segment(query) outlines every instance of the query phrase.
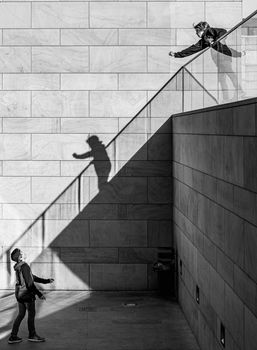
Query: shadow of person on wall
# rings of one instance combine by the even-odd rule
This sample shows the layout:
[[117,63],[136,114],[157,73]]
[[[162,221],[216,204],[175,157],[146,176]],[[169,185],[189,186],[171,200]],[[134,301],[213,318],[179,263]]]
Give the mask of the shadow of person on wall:
[[96,135],[91,135],[86,141],[92,150],[82,154],[72,153],[74,154],[72,156],[76,159],[84,159],[88,158],[93,157],[93,160],[91,162],[94,166],[98,179],[98,190],[102,190],[104,185],[108,182],[108,178],[111,170],[111,163],[109,158],[104,144],[99,139]]

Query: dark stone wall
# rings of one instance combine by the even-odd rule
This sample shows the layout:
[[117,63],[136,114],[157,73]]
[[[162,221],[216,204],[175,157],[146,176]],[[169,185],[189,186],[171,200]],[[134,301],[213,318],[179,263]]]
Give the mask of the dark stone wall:
[[[174,116],[173,121],[173,181],[174,195],[173,218],[175,244],[178,250],[178,259],[182,261],[182,268],[179,275],[179,301],[197,338],[202,349],[207,350],[222,349],[220,341],[220,323],[225,326],[225,349],[256,350],[257,337],[257,196],[257,99],[252,99]],[[200,303],[196,303],[196,285],[200,288]]]

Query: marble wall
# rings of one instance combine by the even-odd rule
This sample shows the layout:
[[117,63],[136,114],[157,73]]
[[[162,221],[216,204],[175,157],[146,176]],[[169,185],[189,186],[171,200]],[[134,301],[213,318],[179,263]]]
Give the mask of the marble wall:
[[[26,240],[20,236],[39,214],[55,199],[89,162],[76,160],[72,156],[73,152],[82,153],[88,151],[89,147],[85,141],[89,135],[97,135],[104,144],[108,143],[140,109],[149,99],[186,60],[171,59],[168,55],[169,50],[179,50],[197,39],[192,28],[192,23],[205,19],[217,26],[232,26],[241,19],[241,1],[141,1],[128,1],[0,1],[0,186],[0,238],[3,255],[9,252],[10,247],[22,244],[29,246],[30,239]],[[126,138],[116,155],[124,164],[134,155],[129,152],[131,145],[137,144],[137,151],[147,142],[147,130],[140,136],[132,134],[130,139]],[[91,180],[88,192],[84,190],[84,204],[97,193],[95,173],[91,171]],[[60,214],[63,220],[74,219],[73,208]],[[59,213],[51,209],[51,220],[59,221]],[[69,205],[74,204],[74,194],[69,194]],[[111,176],[115,175],[116,167],[112,166]],[[147,203],[145,193],[141,204]],[[11,285],[3,282],[1,288]],[[109,154],[110,159],[114,158],[112,150]],[[147,281],[144,269],[142,278]],[[54,228],[53,238],[58,234]],[[136,182],[137,186],[141,186],[141,182]],[[129,205],[134,203],[130,198]],[[99,263],[104,262],[99,258]]]
[[[173,166],[174,205],[173,209],[175,241],[181,263],[179,283],[179,300],[202,349],[223,349],[220,339],[221,335],[221,323],[225,328],[225,349],[250,350],[256,348],[257,306],[257,273],[256,269],[257,229],[257,132],[256,98],[180,115],[173,118],[173,145],[174,149]],[[199,305],[196,300],[196,286],[199,286]]]

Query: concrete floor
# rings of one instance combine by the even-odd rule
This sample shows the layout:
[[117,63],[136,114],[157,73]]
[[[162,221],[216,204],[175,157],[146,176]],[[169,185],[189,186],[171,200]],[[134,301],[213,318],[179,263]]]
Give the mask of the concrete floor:
[[[100,350],[104,349],[119,350],[200,350],[178,304],[172,301],[163,299],[154,294],[149,293],[97,292],[90,293],[77,291],[75,292],[50,292],[46,294],[47,302],[37,300],[37,309],[36,328],[39,335],[47,338],[46,343],[31,343],[27,341],[26,319],[24,319],[19,335],[23,338],[23,343],[8,345],[7,341],[11,329],[12,321],[17,312],[16,305],[13,294],[2,296],[0,300],[0,350],[15,348],[28,350],[33,348],[48,350],[62,349],[85,350]],[[135,304],[137,306],[124,306],[124,303]]]

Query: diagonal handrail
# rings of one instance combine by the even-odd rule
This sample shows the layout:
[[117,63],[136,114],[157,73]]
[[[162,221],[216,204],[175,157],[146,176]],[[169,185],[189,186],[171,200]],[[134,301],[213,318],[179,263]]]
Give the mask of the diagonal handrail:
[[[211,46],[202,50],[200,53],[196,55],[186,63],[179,68],[177,72],[172,75],[168,80],[153,96],[139,111],[133,118],[131,118],[127,124],[110,140],[106,146],[107,149],[123,132],[140,114],[165,88],[179,73],[185,71],[190,74],[190,75],[203,89],[206,92],[217,102],[217,101],[194,76],[190,73],[186,67],[192,62],[202,55],[211,48]],[[16,241],[12,243],[12,248],[20,238],[26,234],[39,220],[45,216],[47,212],[62,196],[77,180],[81,178],[81,177],[87,170],[90,167],[91,163],[89,163],[71,182],[45,209],[27,228]],[[251,18],[257,14],[257,10],[241,21],[228,31],[221,37],[215,41],[214,45],[226,37]]]

